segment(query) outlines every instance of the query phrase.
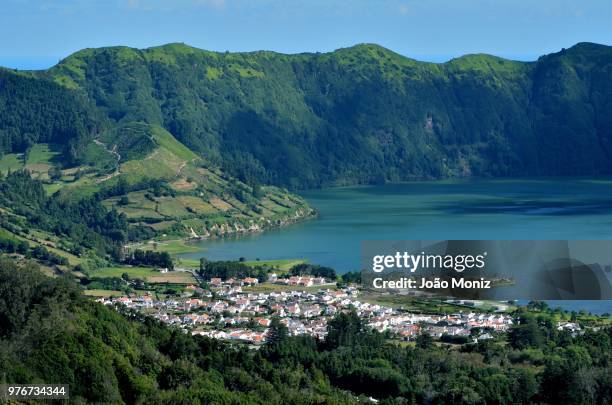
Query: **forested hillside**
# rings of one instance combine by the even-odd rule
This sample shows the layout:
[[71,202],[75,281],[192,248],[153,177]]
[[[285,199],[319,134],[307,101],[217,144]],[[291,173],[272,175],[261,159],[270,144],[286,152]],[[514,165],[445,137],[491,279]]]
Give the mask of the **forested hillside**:
[[[42,241],[42,233],[54,234],[57,243],[46,242],[41,244],[61,249],[64,254],[57,256],[60,262],[52,264],[68,264],[65,254],[80,255],[85,249],[91,249],[101,256],[108,254],[117,256],[122,243],[127,242],[128,226],[126,217],[115,210],[106,210],[98,199],[80,199],[76,201],[70,201],[48,196],[41,182],[33,179],[27,171],[17,171],[4,177],[0,172],[0,243],[4,243],[0,249],[0,253],[26,253],[29,246],[28,240]],[[24,252],[19,251],[18,244],[25,243]],[[16,246],[8,248],[4,245],[12,243]],[[45,248],[37,243],[31,247]]]
[[488,340],[455,348],[435,345],[423,334],[414,345],[403,346],[386,340],[383,334],[368,329],[354,312],[340,313],[328,325],[328,337],[323,342],[306,335],[291,338],[279,320],[272,322],[269,341],[258,350],[188,334],[138,314],[114,310],[82,297],[78,288],[70,279],[43,277],[33,265],[22,264],[20,268],[12,262],[0,257],[0,381],[15,383],[43,382],[69,384],[72,403],[179,403],[252,404],[369,403],[368,398],[378,399],[381,404],[425,403],[437,404],[606,403],[612,398],[611,347],[611,329],[589,330],[575,337],[568,331],[557,331],[553,312],[520,311],[515,314],[520,323],[511,330],[506,341]]
[[284,55],[271,52],[215,53],[175,44],[141,50],[124,47],[86,49],[73,54],[49,70],[34,75],[54,81],[73,93],[85,96],[113,123],[140,121],[162,126],[189,148],[246,182],[256,180],[295,188],[456,176],[591,175],[611,173],[612,107],[612,47],[583,43],[528,63],[517,62],[486,55],[469,55],[441,64],[417,62],[376,45],[361,45],[323,54]]
[[97,132],[105,127],[106,119],[98,112],[90,101],[81,94],[67,89],[51,81],[33,77],[33,75],[20,73],[0,68],[0,155],[12,152],[23,152],[37,143],[54,143],[62,145],[66,163],[73,164],[78,156],[82,154],[82,146]]
[[[31,200],[10,201],[1,197],[16,196],[21,188],[13,183],[12,194],[0,197],[0,218],[8,213],[19,214],[36,203],[36,210],[49,203],[40,199],[58,193],[51,201],[59,208],[48,214],[62,220],[62,204],[74,203],[96,205],[96,210],[106,207],[110,211],[125,215],[122,220],[129,223],[115,239],[117,244],[162,236],[166,238],[211,236],[232,233],[255,232],[301,220],[314,214],[303,199],[275,186],[263,186],[258,178],[250,177],[240,181],[223,171],[216,162],[197,155],[160,126],[140,121],[115,121],[82,92],[68,88],[36,73],[0,69],[0,187],[4,187],[3,175],[24,169],[38,181],[36,190],[44,193]],[[40,218],[28,212],[25,218],[20,218],[21,226],[39,228],[49,225],[37,222]],[[24,182],[24,191],[31,189],[22,175],[7,178],[14,183]],[[100,245],[95,239],[85,242],[86,235],[79,235],[79,241]],[[58,235],[67,233],[60,227],[43,231],[52,231]],[[7,228],[2,221],[0,228]]]

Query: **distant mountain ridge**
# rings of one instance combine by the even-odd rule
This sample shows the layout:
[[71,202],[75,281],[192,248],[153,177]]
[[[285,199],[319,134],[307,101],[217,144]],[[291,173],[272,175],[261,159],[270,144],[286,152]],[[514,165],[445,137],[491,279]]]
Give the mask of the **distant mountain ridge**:
[[[197,154],[245,182],[260,181],[296,189],[324,186],[418,179],[473,176],[567,176],[612,174],[612,47],[581,42],[571,48],[539,58],[536,62],[516,62],[488,55],[468,55],[440,64],[415,61],[376,45],[364,44],[331,52],[287,55],[264,51],[244,53],[220,53],[201,50],[177,43],[142,50],[125,47],[87,49],[77,52],[46,71],[20,73],[20,79],[6,69],[0,74],[0,130],[7,132],[2,113],[2,100],[7,98],[6,83],[19,80],[59,85],[53,92],[65,92],[68,98],[82,99],[93,124],[79,126],[78,136],[67,135],[67,155],[78,162],[88,138],[101,129],[131,122],[143,122],[163,127]],[[21,147],[19,142],[6,142],[0,132],[4,151]],[[12,139],[19,139],[19,130],[12,130]],[[19,91],[14,90],[11,97],[19,97]]]

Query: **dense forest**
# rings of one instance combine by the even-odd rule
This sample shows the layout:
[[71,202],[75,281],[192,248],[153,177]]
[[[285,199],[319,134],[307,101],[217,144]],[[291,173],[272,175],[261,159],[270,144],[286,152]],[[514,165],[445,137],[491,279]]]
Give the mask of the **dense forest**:
[[164,252],[144,251],[137,248],[131,255],[124,260],[126,263],[137,266],[151,266],[173,270],[174,268],[173,262],[169,253],[168,252]]
[[83,147],[93,135],[105,127],[106,121],[102,114],[98,112],[90,101],[80,93],[72,91],[51,81],[0,68],[0,155],[9,152],[26,152],[34,143],[50,142],[64,146],[64,158],[67,164],[74,163],[83,151]]
[[420,403],[443,404],[483,404],[548,403],[552,404],[609,403],[612,397],[612,329],[589,330],[574,337],[568,331],[558,331],[550,311],[521,310],[514,315],[520,322],[507,337],[459,346],[435,345],[427,335],[419,336],[416,345],[401,346],[386,339],[384,335],[368,329],[354,312],[340,313],[328,324],[328,337],[324,342],[308,336],[290,337],[278,319],[273,320],[269,341],[259,350],[187,334],[139,314],[112,309],[84,298],[71,279],[43,277],[33,265],[24,264],[19,267],[7,259],[0,259],[0,375],[3,382],[24,383],[35,381],[70,384],[71,402],[144,403],[310,403],[358,403],[374,397],[383,404]]
[[[175,44],[141,50],[124,47],[88,49],[75,53],[47,71],[33,73],[48,89],[50,80],[62,85],[73,98],[87,98],[111,124],[141,121],[162,126],[193,150],[245,182],[258,181],[296,188],[457,176],[586,175],[611,174],[612,106],[612,49],[607,46],[583,43],[532,62],[517,62],[486,55],[468,55],[440,64],[417,62],[376,45],[362,45],[321,54],[284,55],[271,52],[215,53]],[[14,86],[7,80],[12,73],[6,72],[0,82],[3,87]],[[20,95],[22,90],[16,86],[12,92]]]

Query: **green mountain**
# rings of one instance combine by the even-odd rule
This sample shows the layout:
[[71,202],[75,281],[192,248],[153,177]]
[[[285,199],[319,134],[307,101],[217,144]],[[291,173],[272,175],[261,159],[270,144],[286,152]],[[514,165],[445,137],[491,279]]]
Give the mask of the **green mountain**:
[[293,188],[456,176],[583,175],[609,174],[611,170],[612,108],[612,47],[583,42],[567,50],[541,57],[537,62],[522,63],[485,55],[469,55],[440,64],[424,63],[409,59],[376,45],[360,45],[323,54],[285,55],[271,52],[219,53],[200,50],[179,43],[141,50],[124,47],[88,49],[75,53],[47,71],[29,74],[38,78],[55,82],[75,97],[86,97],[109,125],[139,121],[161,126],[196,153],[246,182],[252,179]]
[[[116,122],[83,93],[56,83],[39,72],[22,72],[0,69],[0,183],[2,174],[23,169],[28,170],[34,178],[42,182],[49,195],[56,193],[49,201],[42,199],[34,211],[39,215],[42,206],[64,200],[76,201],[90,196],[111,211],[124,214],[129,224],[129,241],[135,241],[155,237],[165,239],[188,236],[192,237],[257,231],[297,221],[314,214],[303,199],[275,186],[263,186],[253,177],[244,182],[229,175],[213,162],[196,155],[160,126],[140,121]],[[46,246],[59,242],[54,239],[62,234],[61,227],[44,229],[29,217],[23,218],[15,201],[0,201],[0,219],[5,218],[9,225],[0,227],[11,232],[9,240],[24,241],[21,233],[30,227],[53,234],[24,237],[37,246]],[[69,248],[59,253],[73,264],[77,263]],[[114,240],[127,242],[123,237]]]
[[612,47],[583,42],[567,50],[544,56],[535,62],[517,62],[486,55],[468,55],[441,64],[425,63],[406,58],[379,46],[364,44],[328,53],[287,55],[270,52],[220,53],[205,51],[177,43],[143,50],[122,47],[87,49],[77,52],[47,71],[29,72],[0,71],[0,151],[18,152],[37,142],[56,142],[62,145],[63,157],[68,164],[82,163],[91,139],[105,129],[139,121],[164,128],[198,155],[246,183],[257,181],[296,189],[332,185],[465,176],[503,176],[594,175],[611,173],[612,105]]
[[124,47],[86,49],[73,54],[47,71],[23,72],[0,68],[0,173],[25,168],[59,201],[93,196],[107,208],[124,214],[129,222],[129,240],[253,231],[294,221],[312,214],[303,200],[273,185],[294,189],[320,186],[467,176],[512,176],[595,175],[612,173],[612,47],[583,43],[527,64],[486,55],[469,55],[440,64],[418,62],[375,45],[360,45],[323,54],[285,55],[271,52],[215,53],[175,44],[141,50]]

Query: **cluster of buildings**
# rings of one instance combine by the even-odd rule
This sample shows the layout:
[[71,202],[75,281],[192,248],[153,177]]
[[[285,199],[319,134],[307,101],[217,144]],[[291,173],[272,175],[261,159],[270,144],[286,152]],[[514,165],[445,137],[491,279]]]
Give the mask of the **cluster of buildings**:
[[[267,282],[284,285],[306,287],[329,284],[333,284],[328,282],[324,277],[302,276],[293,276],[286,278],[279,278],[275,273],[268,274]],[[226,280],[222,280],[221,278],[211,278],[210,285],[216,288],[230,288],[238,286],[251,286],[260,284],[258,278],[247,277],[242,279],[230,278]]]
[[[369,325],[380,331],[388,330],[407,341],[422,333],[426,333],[435,338],[441,338],[443,335],[473,337],[475,341],[493,338],[491,332],[506,332],[513,324],[513,318],[507,314],[469,313],[438,315],[403,313],[393,313],[386,317],[377,317],[369,320]],[[479,333],[473,335],[473,330],[479,328]]]
[[[188,297],[157,300],[151,295],[111,298],[101,298],[97,300],[108,305],[122,304],[129,308],[145,312],[165,323],[178,326],[193,334],[256,344],[265,342],[269,326],[273,317],[279,317],[291,335],[307,334],[324,339],[327,332],[327,322],[340,311],[352,309],[372,328],[382,332],[389,331],[398,338],[409,340],[424,332],[439,339],[442,335],[469,336],[484,339],[492,337],[491,332],[504,332],[513,324],[512,318],[506,314],[489,314],[472,312],[449,315],[438,315],[409,313],[378,304],[358,300],[359,291],[352,287],[341,289],[322,289],[316,292],[300,291],[246,292],[241,288],[245,283],[256,284],[253,280],[242,279],[240,283],[223,281],[218,285],[213,278],[211,285],[216,288],[211,291],[194,286],[187,286]],[[485,332],[474,335],[471,331],[478,327]]]
[[288,285],[293,286],[303,286],[307,287],[317,285],[322,285],[326,284],[326,279],[322,277],[300,276],[293,276],[288,278],[276,280],[276,283]]
[[222,280],[221,278],[211,278],[210,282],[209,282],[212,287],[219,288],[223,287],[227,288],[258,285],[259,281],[257,278],[247,277],[246,278],[240,279],[234,278],[230,278],[226,280]]

